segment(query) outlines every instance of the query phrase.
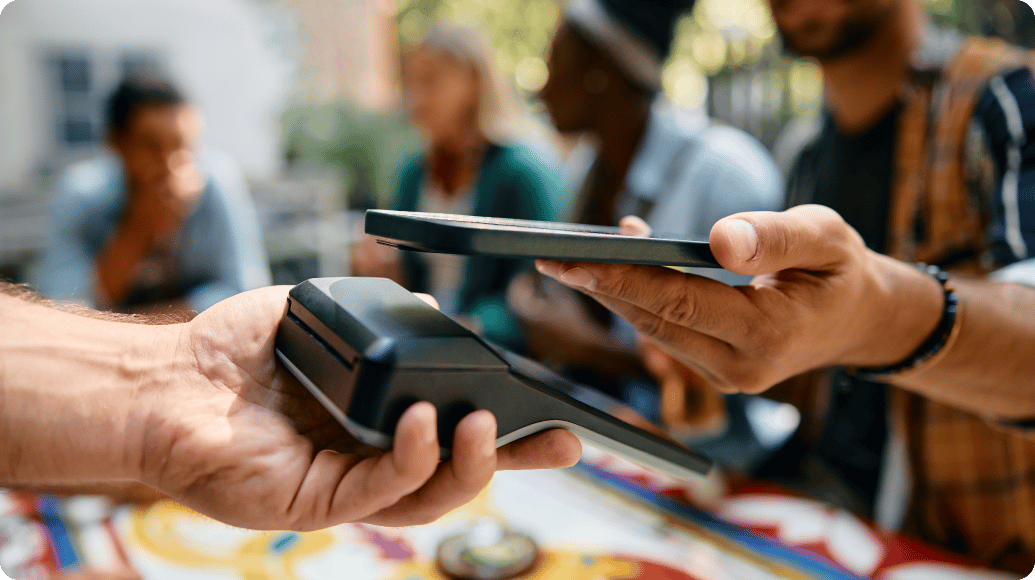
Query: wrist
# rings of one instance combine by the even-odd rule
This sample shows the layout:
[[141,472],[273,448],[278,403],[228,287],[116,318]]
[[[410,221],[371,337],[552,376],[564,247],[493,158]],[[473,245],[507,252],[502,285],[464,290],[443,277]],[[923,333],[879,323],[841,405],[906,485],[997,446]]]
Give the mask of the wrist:
[[168,426],[168,410],[177,391],[176,386],[191,379],[195,374],[196,367],[185,350],[183,337],[187,324],[146,326],[151,336],[138,345],[137,353],[134,357],[137,361],[128,372],[129,382],[127,393],[131,401],[127,412],[121,453],[131,479],[154,487],[154,464],[159,463],[167,448],[156,443],[162,439],[160,435]]
[[943,288],[935,278],[911,265],[879,254],[874,254],[872,275],[878,289],[873,294],[874,309],[862,347],[852,359],[844,362],[849,365],[861,367],[886,367],[900,363],[913,355],[934,333],[942,318],[945,300]]

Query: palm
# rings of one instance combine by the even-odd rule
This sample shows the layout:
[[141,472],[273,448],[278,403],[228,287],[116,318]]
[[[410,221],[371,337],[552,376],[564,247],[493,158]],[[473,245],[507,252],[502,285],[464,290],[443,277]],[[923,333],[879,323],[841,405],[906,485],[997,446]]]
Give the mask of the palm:
[[[263,523],[270,520],[268,497],[292,498],[311,466],[317,445],[326,445],[331,427],[335,436],[341,434],[324,410],[275,364],[272,346],[284,302],[284,289],[270,289],[238,301],[222,304],[198,317],[190,326],[186,347],[193,351],[201,380],[171,385],[176,395],[162,398],[176,407],[170,414],[179,420],[167,440],[157,444],[167,455],[150,458],[161,471],[154,476],[171,496],[196,509],[233,524],[249,527],[266,527]],[[288,512],[290,505],[274,506]]]
[[[439,469],[433,423],[423,431],[418,415],[400,420],[396,449],[390,455],[361,448],[275,359],[273,345],[286,303],[286,286],[252,292],[216,306],[189,323],[181,348],[193,354],[200,380],[173,385],[161,400],[175,407],[163,413],[176,421],[156,431],[163,434],[152,448],[158,455],[149,459],[152,476],[162,490],[186,505],[228,523],[249,528],[315,529],[346,521],[404,524],[430,519],[468,499],[485,485],[496,467],[496,457],[476,456],[475,447],[486,442],[472,431],[462,437],[460,424],[453,462]],[[506,455],[520,467],[552,467],[573,462],[573,442],[556,433],[523,444],[546,456],[530,461],[532,449],[515,449]]]

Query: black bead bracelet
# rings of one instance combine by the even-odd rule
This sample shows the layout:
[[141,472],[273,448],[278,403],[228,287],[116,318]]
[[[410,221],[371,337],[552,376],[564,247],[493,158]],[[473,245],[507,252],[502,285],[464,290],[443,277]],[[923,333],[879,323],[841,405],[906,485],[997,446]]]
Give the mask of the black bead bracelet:
[[935,356],[945,347],[952,335],[956,323],[959,305],[959,299],[957,295],[948,285],[948,275],[937,266],[933,265],[918,264],[916,268],[930,275],[938,281],[942,288],[944,296],[944,304],[941,318],[937,326],[930,336],[924,341],[912,355],[900,362],[889,366],[872,368],[857,368],[852,372],[859,378],[870,381],[881,382],[887,381],[893,375],[916,368]]

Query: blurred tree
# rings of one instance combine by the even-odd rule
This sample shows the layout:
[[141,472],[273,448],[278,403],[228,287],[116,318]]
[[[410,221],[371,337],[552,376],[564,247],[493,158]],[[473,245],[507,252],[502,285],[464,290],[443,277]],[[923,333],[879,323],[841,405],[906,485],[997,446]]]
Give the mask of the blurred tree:
[[1035,48],[1035,16],[1030,6],[1018,0],[925,0],[933,19],[940,24],[958,29],[969,34],[1000,37],[1012,43]]
[[483,27],[496,46],[501,63],[505,70],[513,74],[516,86],[526,94],[535,93],[545,82],[547,74],[545,60],[552,34],[560,15],[560,8],[557,0],[399,0],[399,32],[403,45],[418,43],[424,30],[433,22],[468,22],[477,24]]
[[[288,163],[295,169],[330,167],[340,170],[344,189],[341,194],[348,205],[360,202],[352,198],[358,186],[367,189],[365,196],[370,197],[380,206],[388,207],[395,188],[396,171],[403,158],[411,151],[417,149],[417,136],[402,112],[366,112],[350,103],[334,102],[318,106],[301,106],[290,109],[283,117],[284,137],[284,148]],[[371,205],[365,198],[360,205]]]

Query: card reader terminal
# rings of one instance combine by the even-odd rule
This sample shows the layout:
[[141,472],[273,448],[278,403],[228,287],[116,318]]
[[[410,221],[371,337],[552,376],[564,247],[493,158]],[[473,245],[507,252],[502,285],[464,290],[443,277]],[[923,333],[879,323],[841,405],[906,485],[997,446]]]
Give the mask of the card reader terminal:
[[498,426],[497,447],[551,428],[567,429],[588,443],[683,480],[709,472],[711,461],[685,447],[628,424],[577,400],[572,396],[579,388],[542,366],[489,343],[390,280],[373,278],[318,278],[301,283],[290,291],[287,311],[277,334],[276,353],[285,366],[357,440],[376,447],[390,449],[395,426],[402,413],[416,401],[428,401],[437,407],[443,457],[448,456],[455,427],[464,416],[477,409],[486,409],[494,413]]

